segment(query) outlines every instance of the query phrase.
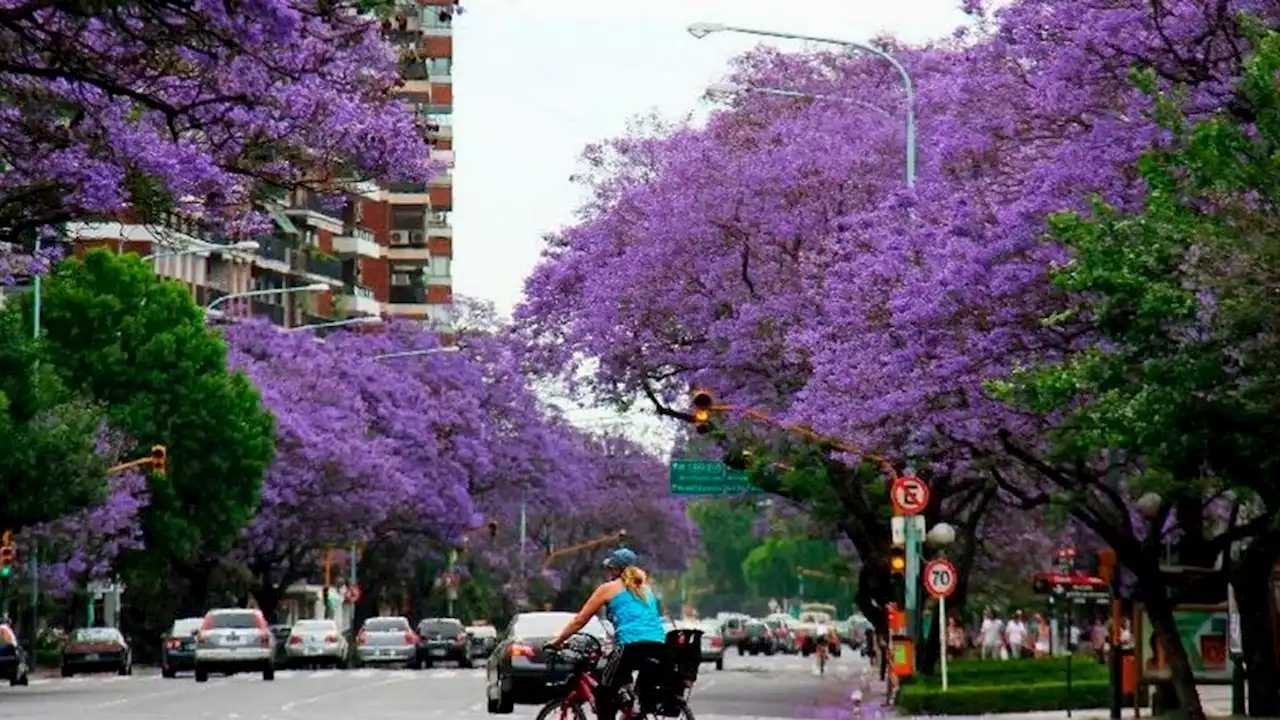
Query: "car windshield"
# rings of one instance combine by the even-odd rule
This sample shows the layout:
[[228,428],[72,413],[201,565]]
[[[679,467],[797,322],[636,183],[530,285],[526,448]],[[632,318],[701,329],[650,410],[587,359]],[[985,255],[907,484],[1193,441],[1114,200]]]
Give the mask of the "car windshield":
[[188,618],[176,620],[169,631],[170,637],[183,637],[196,634],[199,630],[203,621],[203,618]]
[[82,628],[74,631],[71,636],[70,641],[74,643],[98,643],[115,642],[120,639],[118,631],[112,628]]
[[292,628],[293,631],[314,632],[335,632],[337,628],[336,622],[331,620],[304,620],[296,623]]
[[258,617],[256,613],[248,611],[240,612],[222,612],[210,614],[207,619],[207,627],[213,629],[245,629],[258,627]]
[[369,632],[392,632],[407,631],[410,629],[408,621],[404,618],[400,617],[392,618],[374,618],[366,621],[363,627],[364,631]]
[[419,624],[418,629],[419,634],[426,635],[453,637],[464,633],[463,625],[458,620],[424,620]]
[[[525,614],[518,616],[515,625],[514,632],[518,637],[527,638],[551,638],[560,632],[574,617],[574,613],[562,612],[546,612]],[[581,632],[591,635],[599,639],[606,639],[609,633],[606,626],[597,618],[593,617],[584,627]]]

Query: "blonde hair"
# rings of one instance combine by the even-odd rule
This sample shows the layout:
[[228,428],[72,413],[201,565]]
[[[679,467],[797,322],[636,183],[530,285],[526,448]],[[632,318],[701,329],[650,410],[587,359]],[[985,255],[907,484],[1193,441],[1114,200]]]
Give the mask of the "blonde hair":
[[647,578],[644,572],[639,568],[635,566],[627,566],[621,573],[620,578],[625,588],[640,600],[647,600],[645,589]]

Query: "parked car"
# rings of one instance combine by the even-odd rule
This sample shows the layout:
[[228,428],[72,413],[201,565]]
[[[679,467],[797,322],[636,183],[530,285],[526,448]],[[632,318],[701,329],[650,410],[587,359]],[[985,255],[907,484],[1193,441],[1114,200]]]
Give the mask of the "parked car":
[[264,681],[275,680],[276,644],[267,622],[261,612],[255,609],[225,608],[211,610],[204,617],[197,637],[195,656],[195,681],[201,683],[207,682],[211,673],[231,675],[241,672],[260,672]]
[[723,670],[725,649],[724,644],[724,639],[721,633],[719,621],[707,620],[701,622],[698,627],[703,633],[701,640],[701,663],[714,662],[717,671]]
[[761,621],[751,621],[744,624],[743,631],[743,637],[738,643],[739,655],[748,653],[753,656],[762,653],[772,656],[776,651],[776,640],[771,630],[767,624]]
[[66,677],[86,673],[114,672],[121,676],[132,675],[132,659],[130,645],[118,629],[110,627],[82,628],[73,630],[62,650],[61,667],[61,676]]
[[291,666],[305,665],[346,668],[348,659],[348,643],[334,619],[309,619],[299,621],[292,626],[285,646],[286,662]]
[[407,618],[400,616],[383,616],[366,620],[357,636],[357,657],[360,663],[365,665],[402,663],[407,664],[416,664],[418,656],[418,637],[413,631]]
[[0,625],[0,679],[7,680],[11,686],[26,686],[29,682],[29,666],[25,651],[21,647],[15,632],[10,625]]
[[417,630],[418,639],[416,650],[416,662],[419,667],[429,668],[436,662],[455,662],[462,668],[472,668],[469,640],[463,624],[460,620],[452,618],[428,618],[420,621]]
[[[500,638],[497,646],[486,663],[486,689],[488,712],[495,714],[511,714],[515,704],[537,704],[565,691],[562,686],[569,678],[570,668],[564,665],[549,665],[542,648],[575,616],[570,612],[530,612],[518,614]],[[607,625],[596,618],[592,618],[581,632],[597,637],[604,648],[608,649],[610,632]],[[602,658],[599,669],[605,665]]]
[[178,672],[195,670],[195,658],[196,638],[204,619],[200,617],[176,619],[162,639],[161,666],[161,673],[164,678],[175,678]]
[[477,658],[487,658],[492,652],[497,643],[497,629],[490,625],[473,625],[464,629],[468,637],[469,655],[473,660]]

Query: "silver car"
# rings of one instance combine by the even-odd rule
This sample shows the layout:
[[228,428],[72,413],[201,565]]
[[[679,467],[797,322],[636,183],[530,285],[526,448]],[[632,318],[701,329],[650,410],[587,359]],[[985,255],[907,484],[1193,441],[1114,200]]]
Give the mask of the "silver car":
[[264,681],[274,681],[275,641],[261,612],[253,609],[231,608],[211,610],[205,616],[196,638],[195,663],[195,678],[197,682],[208,682],[210,673],[233,674],[240,672],[261,672]]
[[357,657],[362,664],[369,664],[416,663],[418,638],[412,629],[408,619],[402,616],[395,617],[377,617],[366,620],[357,638]]
[[348,645],[335,620],[329,619],[298,620],[291,629],[285,650],[286,657],[290,665],[321,665],[345,669],[347,665]]

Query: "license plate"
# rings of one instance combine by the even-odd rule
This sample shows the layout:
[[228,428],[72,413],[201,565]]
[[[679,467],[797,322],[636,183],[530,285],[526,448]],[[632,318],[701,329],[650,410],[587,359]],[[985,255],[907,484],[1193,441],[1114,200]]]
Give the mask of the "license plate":
[[441,657],[445,655],[446,651],[442,649],[434,649],[429,653],[433,656],[437,657]]
[[383,657],[388,657],[393,655],[393,651],[389,650],[381,650],[378,654]]
[[99,660],[100,658],[99,654],[87,654],[84,659],[88,662],[94,662]]
[[319,648],[307,648],[306,653],[307,655],[312,656],[319,655],[322,649]]

